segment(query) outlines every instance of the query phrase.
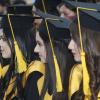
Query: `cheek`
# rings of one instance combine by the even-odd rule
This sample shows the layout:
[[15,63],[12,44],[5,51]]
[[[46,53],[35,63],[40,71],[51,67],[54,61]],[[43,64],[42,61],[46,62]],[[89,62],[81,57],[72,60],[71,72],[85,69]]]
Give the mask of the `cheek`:
[[43,51],[43,53],[46,57],[46,48],[44,47],[42,49]]
[[74,48],[77,53],[79,54],[80,51],[79,50],[78,46],[75,44],[74,43]]
[[47,48],[43,47],[41,49],[41,54],[45,59],[46,57],[46,49]]
[[4,48],[7,52],[10,56],[11,54],[11,50],[8,44],[6,44],[5,43]]

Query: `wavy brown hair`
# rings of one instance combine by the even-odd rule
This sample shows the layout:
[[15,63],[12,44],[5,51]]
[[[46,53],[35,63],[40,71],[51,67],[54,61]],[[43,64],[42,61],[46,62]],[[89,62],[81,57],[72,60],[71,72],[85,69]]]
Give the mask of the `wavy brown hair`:
[[[100,32],[95,31],[84,27],[82,25],[81,28],[82,34],[83,48],[86,54],[86,63],[90,78],[90,82],[89,85],[92,93],[91,98],[91,100],[97,100],[97,96],[100,90]],[[70,29],[72,36],[72,37],[77,44],[80,49],[80,42],[78,29],[77,24],[73,23],[70,25]],[[76,94],[77,96],[77,93]]]

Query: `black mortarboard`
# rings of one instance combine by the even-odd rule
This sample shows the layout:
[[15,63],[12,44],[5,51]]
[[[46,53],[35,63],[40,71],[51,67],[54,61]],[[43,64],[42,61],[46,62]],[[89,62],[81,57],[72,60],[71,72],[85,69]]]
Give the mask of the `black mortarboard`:
[[[47,12],[51,14],[57,14],[57,10],[56,7],[60,2],[61,4],[62,0],[44,0],[43,1],[44,1],[44,4]],[[35,5],[37,9],[39,9],[44,12],[43,6],[42,2],[42,0],[37,0],[36,0],[34,4]]]
[[[51,38],[54,40],[59,40],[70,39],[70,34],[69,29],[63,28],[54,27],[56,26],[51,23],[52,22],[47,21],[48,26]],[[43,20],[39,27],[39,31],[42,37],[42,39],[43,37],[45,41],[49,41],[48,37],[49,39],[47,30],[46,25],[44,20]],[[56,23],[56,22],[55,21],[55,23]]]
[[[31,30],[32,26],[33,18],[28,16],[27,17],[23,16],[10,16],[11,21],[14,32],[14,34],[15,36],[20,35],[21,36],[25,36],[25,35],[30,28]],[[10,26],[9,25],[7,16],[3,16],[2,22],[2,26],[4,29],[5,33],[7,33],[6,35],[7,37],[10,36],[8,37],[12,36]]]
[[[95,11],[82,11],[84,10],[80,11],[80,21],[81,25],[92,30],[96,31],[100,31],[100,13],[99,13]],[[76,21],[75,20],[75,22],[76,22]]]
[[42,19],[46,19],[52,24],[56,27],[59,28],[64,28],[68,29],[70,24],[70,22],[64,18],[61,18],[61,17],[50,14],[46,13],[46,14],[39,10],[35,11],[37,12],[32,12],[34,13],[42,18]]
[[8,6],[7,8],[7,12],[11,14],[23,14],[32,15],[32,10],[33,6],[31,5],[11,5],[13,6]]
[[[66,0],[68,1],[65,1],[66,5],[68,8],[73,10],[77,7],[82,7],[87,8],[98,9],[96,10],[100,11],[100,5],[95,3],[82,2],[70,1]],[[63,0],[63,1],[64,1],[65,0]]]
[[[30,30],[28,29],[32,28],[32,24],[34,20],[33,16],[32,15],[32,5],[27,5],[29,6],[23,5],[11,5],[13,6],[8,6],[7,11],[8,14],[10,14],[10,17],[13,29],[15,33],[15,37],[17,35],[24,35],[22,36],[26,35],[24,33],[28,31],[26,30]],[[4,25],[3,26],[6,32],[7,31],[9,32],[7,33],[9,37],[10,35],[11,37],[10,29],[8,21],[7,15],[5,15],[4,14],[3,19],[2,21]]]
[[[70,37],[69,27],[70,23],[69,21],[65,19],[54,15],[48,14],[46,12],[46,14],[40,11],[36,11],[38,12],[34,12],[42,18],[45,19],[47,19],[48,25],[48,26],[50,33],[51,37],[54,37],[54,39],[59,39],[57,40],[64,39],[69,39]],[[44,32],[47,38],[47,36],[48,36],[45,24],[44,20],[40,26],[39,30],[43,33]]]

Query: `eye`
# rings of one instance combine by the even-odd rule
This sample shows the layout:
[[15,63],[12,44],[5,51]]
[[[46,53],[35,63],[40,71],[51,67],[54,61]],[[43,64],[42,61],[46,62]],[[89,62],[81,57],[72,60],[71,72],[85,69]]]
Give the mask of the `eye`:
[[42,43],[38,41],[37,40],[37,44],[40,46],[42,46]]
[[40,43],[37,44],[40,46],[42,46],[42,44]]

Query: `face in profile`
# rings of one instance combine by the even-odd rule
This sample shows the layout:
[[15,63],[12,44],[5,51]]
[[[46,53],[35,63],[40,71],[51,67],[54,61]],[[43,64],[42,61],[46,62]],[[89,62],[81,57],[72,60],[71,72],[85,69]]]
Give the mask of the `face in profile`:
[[3,35],[0,35],[0,51],[3,58],[11,58],[11,51],[10,46],[9,46],[5,36],[1,33]]
[[[43,19],[34,19],[33,26],[34,24],[37,29],[38,29],[40,24],[41,24],[42,20]],[[34,15],[34,17],[40,17],[38,15]]]
[[38,54],[40,58],[43,63],[46,63],[46,48],[44,43],[42,39],[39,34],[39,32],[37,32],[36,35],[36,40],[37,44],[34,50],[35,53],[39,53]]
[[72,39],[69,44],[68,47],[68,49],[70,49],[74,57],[74,60],[78,62],[80,62],[81,61],[80,52],[78,47],[74,40]]
[[57,9],[61,17],[65,18],[69,20],[71,20],[75,17],[75,13],[64,5],[60,6],[62,7],[57,7]]

